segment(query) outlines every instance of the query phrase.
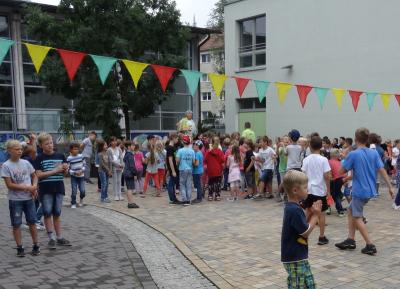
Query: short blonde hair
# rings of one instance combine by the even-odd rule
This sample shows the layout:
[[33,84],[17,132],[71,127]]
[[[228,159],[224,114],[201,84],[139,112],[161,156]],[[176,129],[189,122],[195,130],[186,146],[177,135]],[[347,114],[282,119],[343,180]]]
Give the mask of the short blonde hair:
[[333,148],[332,150],[331,148],[330,155],[332,157],[339,157],[340,155],[340,153],[338,149],[337,148]]
[[7,140],[6,146],[7,150],[8,150],[14,147],[19,146],[22,148],[22,146],[20,142],[17,140],[13,139],[8,141]]
[[308,144],[308,139],[304,137],[300,137],[298,141],[301,142],[305,142],[303,143]]
[[45,133],[40,133],[40,135],[38,137],[38,141],[39,145],[43,144],[45,141],[51,139],[52,141],[52,136],[48,133],[43,132]]
[[284,189],[287,194],[291,194],[294,188],[308,183],[308,178],[306,174],[302,172],[295,170],[289,170],[285,175],[283,179],[283,183],[282,184]]

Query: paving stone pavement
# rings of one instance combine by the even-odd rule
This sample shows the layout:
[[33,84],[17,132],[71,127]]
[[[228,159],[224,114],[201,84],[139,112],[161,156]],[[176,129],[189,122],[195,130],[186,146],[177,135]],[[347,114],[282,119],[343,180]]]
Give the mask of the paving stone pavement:
[[129,239],[116,228],[109,224],[84,212],[84,210],[74,210],[64,207],[62,216],[64,231],[63,236],[71,241],[72,247],[59,247],[54,251],[50,251],[46,248],[47,238],[46,232],[40,231],[41,255],[33,257],[29,254],[32,244],[28,229],[22,229],[23,241],[27,257],[21,258],[16,257],[15,243],[12,237],[8,212],[8,202],[3,194],[0,199],[0,288],[4,289],[31,288],[49,289],[54,288],[101,288],[105,289],[112,288],[129,289],[133,288],[150,289],[157,289],[141,258]]
[[[231,285],[220,288],[242,288],[246,289],[263,288],[286,288],[286,274],[280,261],[280,239],[283,210],[283,205],[272,200],[252,201],[242,200],[233,203],[225,200],[218,202],[206,202],[188,207],[169,205],[167,194],[162,198],[156,198],[149,195],[145,198],[135,198],[141,209],[130,210],[126,208],[126,201],[120,202],[114,201],[106,206],[160,227],[171,233],[186,244],[195,255],[199,257],[218,275],[225,279]],[[365,211],[368,219],[368,228],[379,253],[375,256],[361,255],[360,250],[364,245],[359,234],[356,235],[357,247],[355,251],[339,251],[334,247],[334,243],[341,241],[347,236],[346,218],[339,218],[335,212],[327,218],[326,236],[331,240],[327,246],[317,246],[318,228],[310,236],[310,261],[317,284],[319,288],[400,288],[400,249],[398,225],[399,212],[391,209],[391,202],[384,188],[382,195],[379,199],[368,204]],[[95,187],[90,187],[87,202],[100,205]]]

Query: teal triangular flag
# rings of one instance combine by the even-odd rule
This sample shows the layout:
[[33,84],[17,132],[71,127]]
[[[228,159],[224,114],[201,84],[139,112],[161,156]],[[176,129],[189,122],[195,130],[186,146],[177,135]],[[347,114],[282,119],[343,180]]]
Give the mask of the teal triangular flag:
[[260,103],[266,97],[266,93],[268,88],[270,84],[270,82],[266,81],[254,80],[254,84],[255,83],[258,96]]
[[318,97],[321,110],[322,110],[324,105],[327,94],[329,90],[328,88],[321,88],[317,87],[315,88],[314,88],[316,92]]
[[100,56],[96,55],[90,55],[93,60],[98,68],[99,72],[99,75],[103,86],[111,70],[115,63],[116,63],[117,59],[109,57]]
[[0,38],[0,65],[1,65],[10,48],[15,42],[15,41],[3,38]]
[[378,93],[366,93],[368,106],[370,111],[371,111],[374,104],[375,98],[377,94]]
[[180,70],[185,78],[189,91],[192,97],[194,96],[198,87],[198,84],[200,79],[202,75],[202,73],[198,71],[186,70]]

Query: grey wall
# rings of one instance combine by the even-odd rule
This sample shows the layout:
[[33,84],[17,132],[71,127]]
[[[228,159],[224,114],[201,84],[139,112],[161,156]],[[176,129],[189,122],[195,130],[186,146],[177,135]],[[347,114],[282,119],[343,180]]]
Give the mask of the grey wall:
[[[334,87],[372,92],[381,92],[400,93],[400,40],[398,36],[398,11],[400,11],[400,2],[395,0],[334,0],[247,0],[226,6],[225,12],[226,70],[227,74],[273,81],[283,81],[332,88]],[[380,96],[376,97],[374,108],[369,112],[365,94],[361,98],[358,111],[354,113],[350,98],[347,93],[343,99],[343,106],[340,112],[337,107],[334,96],[328,93],[324,109],[320,110],[317,96],[313,90],[310,94],[305,109],[301,108],[295,88],[288,94],[286,103],[282,106],[278,102],[275,85],[270,85],[267,97],[267,133],[273,137],[287,133],[292,128],[297,128],[304,134],[318,130],[322,135],[337,136],[341,135],[352,136],[356,127],[365,126],[387,138],[399,137],[396,128],[400,120],[398,104],[393,96],[388,111],[384,111]],[[237,20],[265,13],[267,18],[267,66],[265,70],[238,73],[238,57],[239,33]],[[234,81],[229,81],[226,88],[227,92],[226,102],[227,118],[234,119],[237,111],[235,98],[238,97]],[[252,83],[246,92],[244,97],[256,97],[255,91]],[[237,130],[237,122],[227,122],[227,131]],[[280,67],[293,63],[294,67],[292,74]]]

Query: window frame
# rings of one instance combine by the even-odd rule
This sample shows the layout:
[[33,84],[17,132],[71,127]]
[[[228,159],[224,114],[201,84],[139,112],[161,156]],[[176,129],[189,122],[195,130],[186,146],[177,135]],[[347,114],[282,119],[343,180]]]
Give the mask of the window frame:
[[[238,63],[239,71],[245,71],[247,70],[265,68],[266,66],[266,43],[257,43],[257,29],[256,31],[257,23],[257,19],[261,18],[265,18],[265,24],[266,22],[266,14],[262,14],[256,16],[243,19],[237,21],[239,29],[239,34],[238,57]],[[250,48],[247,46],[242,46],[243,25],[244,21],[253,20],[252,27],[252,44]],[[241,66],[241,57],[251,56],[252,60],[252,66]],[[257,55],[265,55],[265,64],[257,65],[256,60]],[[260,47],[260,49],[256,48]],[[266,32],[266,26],[265,29]]]
[[[210,92],[202,92],[201,95],[201,101],[204,102],[211,101],[212,99],[212,93]],[[204,99],[204,95],[207,94],[207,99]]]
[[[201,53],[200,57],[201,59],[201,63],[208,64],[206,63],[211,63],[211,54],[209,53]],[[206,61],[203,61],[203,55],[206,59]]]

